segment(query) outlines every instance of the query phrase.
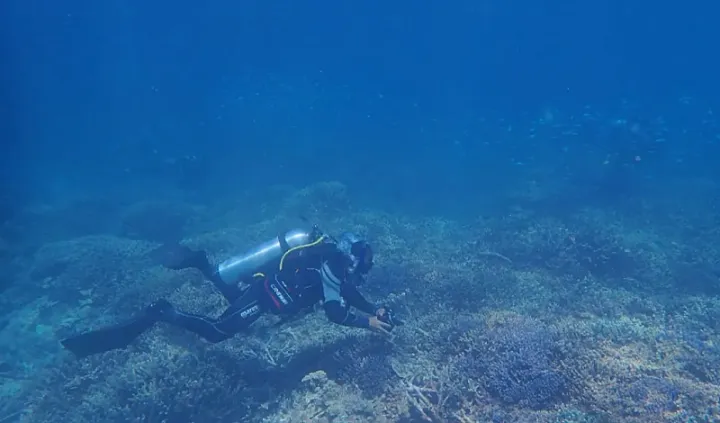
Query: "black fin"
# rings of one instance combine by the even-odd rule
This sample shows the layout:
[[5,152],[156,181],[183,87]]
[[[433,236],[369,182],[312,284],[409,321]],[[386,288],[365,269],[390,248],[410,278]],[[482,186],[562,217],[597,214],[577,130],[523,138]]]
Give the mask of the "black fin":
[[95,354],[117,349],[125,348],[134,340],[144,332],[154,325],[157,320],[157,318],[146,314],[142,314],[134,319],[115,325],[84,333],[61,341],[63,346],[79,358],[83,358]]
[[167,244],[161,246],[150,252],[150,257],[157,263],[169,269],[176,270],[180,270],[190,268],[196,268],[204,271],[209,268],[209,263],[205,251],[195,251],[186,246],[178,244]]

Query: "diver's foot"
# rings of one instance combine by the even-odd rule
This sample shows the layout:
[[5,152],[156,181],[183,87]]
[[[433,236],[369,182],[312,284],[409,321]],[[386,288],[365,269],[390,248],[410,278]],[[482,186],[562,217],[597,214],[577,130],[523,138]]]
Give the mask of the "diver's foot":
[[164,299],[161,299],[154,302],[145,308],[145,313],[149,316],[159,320],[171,318],[174,316],[175,312],[173,305],[168,301]]

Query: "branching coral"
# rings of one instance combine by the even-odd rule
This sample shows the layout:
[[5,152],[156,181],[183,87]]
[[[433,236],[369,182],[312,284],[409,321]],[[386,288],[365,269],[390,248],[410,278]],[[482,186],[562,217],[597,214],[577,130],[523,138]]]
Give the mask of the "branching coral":
[[124,363],[115,361],[122,353],[111,353],[105,360],[105,366],[94,358],[81,367],[68,363],[44,384],[46,388],[33,403],[33,421],[44,422],[67,420],[82,422],[96,421],[98,414],[106,421],[144,422],[151,421],[193,422],[201,418],[228,422],[240,420],[249,410],[252,403],[252,396],[246,394],[247,384],[244,377],[245,373],[240,363],[194,356],[161,340],[151,341],[152,347],[151,352],[137,352]]
[[0,402],[0,423],[9,423],[17,421],[27,412],[26,408],[10,398],[3,398]]
[[512,222],[513,226],[493,232],[489,239],[500,251],[517,263],[532,266],[540,266],[557,272],[573,274],[579,276],[589,273],[600,276],[622,276],[634,274],[638,266],[635,258],[623,244],[623,240],[610,231],[580,219],[575,221],[565,222],[549,219],[537,219],[524,222]]
[[670,412],[675,411],[678,407],[676,402],[680,393],[678,386],[668,379],[648,376],[644,376],[621,388],[619,394],[628,396],[641,409],[640,413],[646,412],[655,414],[668,411]]
[[374,337],[353,337],[333,354],[336,367],[336,377],[342,382],[355,384],[366,396],[375,396],[381,394],[385,387],[393,381],[395,374],[392,369],[389,359],[392,352],[392,344],[385,342]]
[[402,380],[402,384],[408,401],[412,409],[421,420],[434,423],[445,422],[447,418],[464,414],[465,409],[461,406],[465,399],[451,375],[452,370],[450,366],[425,368],[423,373],[411,374],[406,375],[397,370],[393,369]]
[[564,377],[554,367],[556,356],[552,332],[536,321],[517,318],[501,324],[491,329],[477,340],[477,345],[469,352],[463,355],[457,364],[457,371],[484,382],[487,391],[505,403],[519,404],[533,408],[543,408],[562,398],[566,392],[567,386]]

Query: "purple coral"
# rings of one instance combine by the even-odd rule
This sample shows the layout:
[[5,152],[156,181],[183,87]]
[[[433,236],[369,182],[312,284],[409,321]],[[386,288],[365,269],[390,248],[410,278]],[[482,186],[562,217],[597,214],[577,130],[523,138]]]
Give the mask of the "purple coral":
[[543,325],[532,320],[517,319],[494,328],[483,335],[474,349],[463,356],[459,363],[463,372],[483,381],[488,392],[505,403],[522,405],[538,409],[543,408],[562,398],[566,392],[567,386],[565,378],[555,369],[553,364],[556,357],[552,333]]
[[352,337],[349,342],[343,344],[334,354],[335,375],[341,382],[354,384],[366,395],[370,397],[379,394],[386,385],[396,377],[389,360],[391,353],[390,344],[373,339],[368,341],[358,337]]

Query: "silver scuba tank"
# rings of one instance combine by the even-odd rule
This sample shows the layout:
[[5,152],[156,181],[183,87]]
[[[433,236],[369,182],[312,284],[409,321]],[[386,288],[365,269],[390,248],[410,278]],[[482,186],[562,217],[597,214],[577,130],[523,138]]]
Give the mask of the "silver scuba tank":
[[240,281],[253,275],[273,262],[279,262],[285,252],[292,248],[308,244],[316,240],[317,234],[314,230],[310,231],[299,229],[294,229],[271,239],[242,254],[231,257],[222,262],[218,265],[217,272],[221,279],[228,284],[236,284]]

